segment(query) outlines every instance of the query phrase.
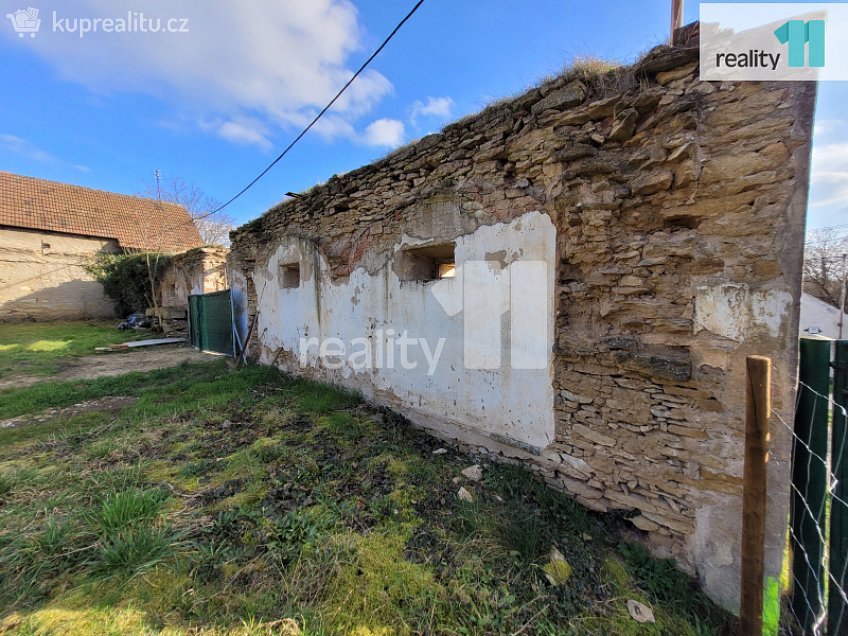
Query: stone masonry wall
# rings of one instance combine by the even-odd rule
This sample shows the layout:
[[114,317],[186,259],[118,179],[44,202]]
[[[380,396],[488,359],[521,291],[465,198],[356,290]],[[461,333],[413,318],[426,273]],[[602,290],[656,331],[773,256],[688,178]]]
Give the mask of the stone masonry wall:
[[188,295],[219,291],[228,288],[226,266],[228,249],[221,246],[206,246],[189,250],[172,257],[167,268],[162,277],[160,305],[188,309]]
[[[283,240],[296,239],[312,246],[328,264],[331,281],[346,281],[357,268],[377,272],[407,235],[446,240],[538,210],[550,216],[556,229],[557,255],[553,376],[556,440],[538,453],[448,427],[433,427],[499,459],[523,461],[550,483],[597,511],[623,510],[643,541],[697,575],[711,596],[731,609],[737,607],[744,401],[744,360],[750,354],[770,355],[775,361],[775,412],[789,422],[795,364],[803,235],[815,85],[787,83],[708,83],[697,80],[697,48],[692,41],[684,46],[658,47],[633,66],[605,72],[576,68],[511,100],[498,103],[363,168],[341,175],[276,208],[232,233],[231,278],[246,296],[247,323],[255,316],[269,258]],[[789,438],[782,426],[774,425],[770,469],[768,575],[778,574],[785,534],[789,481]],[[282,364],[286,356],[268,346],[268,334],[255,329],[250,350],[254,358]],[[392,406],[391,396],[375,398]]]

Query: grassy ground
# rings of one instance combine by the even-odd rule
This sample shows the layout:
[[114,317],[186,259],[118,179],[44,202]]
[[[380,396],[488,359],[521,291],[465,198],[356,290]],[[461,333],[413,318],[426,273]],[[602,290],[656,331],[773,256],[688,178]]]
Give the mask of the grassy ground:
[[[620,544],[616,519],[597,516],[541,485],[520,468],[485,464],[479,484],[457,477],[472,462],[454,451],[433,455],[442,445],[395,417],[366,407],[354,396],[256,367],[231,372],[220,361],[159,371],[69,384],[46,384],[0,393],[0,417],[12,417],[108,395],[138,396],[136,402],[116,413],[88,413],[0,431],[0,633],[5,634],[401,634],[724,634],[728,621],[668,562],[650,559],[640,547]],[[630,618],[625,604],[630,598],[652,606],[657,623],[643,626]],[[548,554],[556,546],[569,564],[550,567]],[[456,499],[460,484],[475,495],[472,504]]]
[[115,327],[118,321],[31,323],[0,323],[0,378],[15,375],[49,375],[62,370],[73,357],[95,354],[95,348],[147,336],[147,331],[118,332]]

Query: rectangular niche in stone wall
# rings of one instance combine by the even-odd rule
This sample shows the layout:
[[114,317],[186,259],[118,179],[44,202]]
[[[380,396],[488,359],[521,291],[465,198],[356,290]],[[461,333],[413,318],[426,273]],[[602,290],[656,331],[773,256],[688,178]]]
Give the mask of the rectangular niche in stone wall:
[[296,262],[294,263],[281,263],[279,267],[279,280],[281,288],[298,288],[300,285],[300,264]]
[[453,243],[446,244],[402,249],[396,255],[395,259],[394,270],[400,280],[405,281],[432,281],[455,276],[455,247]]

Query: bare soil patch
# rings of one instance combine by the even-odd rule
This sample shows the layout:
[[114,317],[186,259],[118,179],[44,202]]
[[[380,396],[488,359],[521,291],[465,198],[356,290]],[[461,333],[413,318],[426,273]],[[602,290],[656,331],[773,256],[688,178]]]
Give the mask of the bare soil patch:
[[212,354],[199,352],[187,346],[175,346],[161,345],[156,347],[132,349],[125,351],[99,354],[75,358],[60,372],[51,376],[13,376],[0,379],[0,389],[21,388],[47,380],[58,382],[120,375],[134,371],[149,371],[176,366],[184,362],[206,362],[212,359]]
[[118,411],[134,403],[138,398],[134,396],[109,396],[102,398],[84,401],[69,407],[49,409],[37,415],[26,415],[0,421],[0,429],[17,428],[24,425],[48,422],[58,417],[72,417],[83,413],[100,412],[113,412]]

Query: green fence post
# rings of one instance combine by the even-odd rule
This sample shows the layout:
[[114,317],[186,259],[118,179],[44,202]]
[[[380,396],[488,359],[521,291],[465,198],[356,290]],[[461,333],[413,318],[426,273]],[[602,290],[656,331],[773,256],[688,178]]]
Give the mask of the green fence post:
[[836,344],[834,383],[833,390],[834,405],[832,416],[831,458],[832,472],[836,483],[831,499],[829,553],[828,634],[841,634],[848,630],[848,607],[842,594],[848,587],[848,508],[844,502],[848,502],[848,446],[846,442],[846,424],[845,409],[848,404],[848,340],[838,340]]
[[827,466],[820,458],[827,458],[829,401],[827,397],[829,390],[831,340],[822,338],[801,338],[798,397],[794,426],[792,473],[793,483],[790,514],[793,588],[791,603],[793,612],[805,633],[812,633],[814,624],[822,612],[824,589],[824,570],[823,565],[824,547],[822,538],[825,532],[825,497],[827,481]]

